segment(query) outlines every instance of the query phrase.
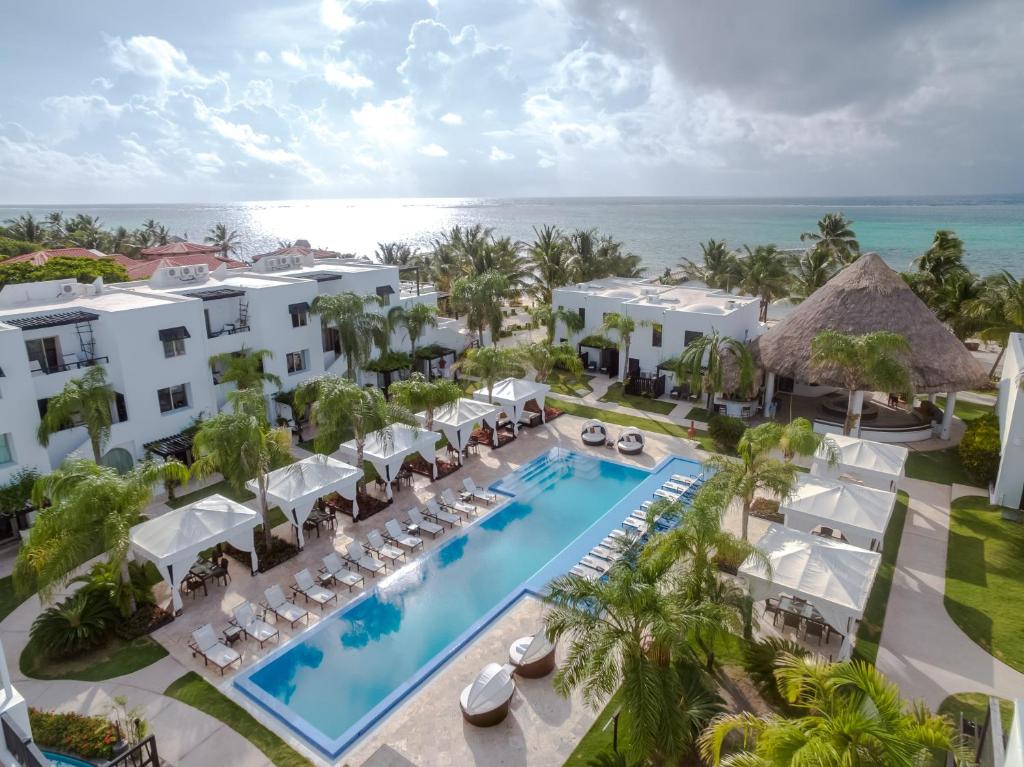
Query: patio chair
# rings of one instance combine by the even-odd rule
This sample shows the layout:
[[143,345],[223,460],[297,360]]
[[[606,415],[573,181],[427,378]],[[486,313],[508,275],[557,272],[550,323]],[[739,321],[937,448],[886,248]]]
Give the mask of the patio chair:
[[807,620],[804,627],[804,639],[806,640],[812,636],[816,636],[819,641],[819,646],[821,645],[825,635],[826,629],[825,625],[817,621]]
[[606,573],[611,566],[611,563],[605,560],[591,556],[588,554],[581,559],[579,563],[584,566],[597,571],[603,574]]
[[351,541],[347,548],[347,553],[343,555],[346,560],[355,566],[373,575],[375,575],[382,570],[386,572],[387,564],[368,555],[361,544],[356,541]]
[[472,516],[476,514],[476,507],[472,504],[460,501],[456,499],[451,489],[447,488],[441,492],[441,503],[445,506],[461,514],[468,516]]
[[600,579],[602,575],[602,573],[580,564],[578,564],[573,566],[569,571],[573,574],[582,577],[590,581],[596,581]]
[[451,528],[456,524],[463,524],[460,517],[441,508],[436,499],[429,499],[425,504],[426,512],[429,516],[437,521],[447,523]]
[[780,609],[778,601],[774,599],[769,598],[765,600],[764,616],[772,615],[773,621],[773,625],[777,624],[777,619],[780,613]]
[[459,701],[464,720],[468,723],[480,727],[489,727],[499,724],[507,717],[511,701],[515,691],[515,682],[512,675],[515,667],[508,665],[502,666],[496,663],[490,663],[481,671],[473,682],[462,690]]
[[382,558],[395,564],[400,559],[405,559],[406,556],[404,551],[387,543],[378,529],[372,529],[367,535],[367,541],[363,546]]
[[659,488],[652,493],[656,497],[665,499],[674,502],[678,502],[683,494],[670,491],[663,488]]
[[233,623],[241,629],[246,638],[255,639],[262,650],[264,643],[272,639],[279,639],[279,631],[263,620],[257,618],[253,606],[250,602],[246,601],[233,608]]
[[403,548],[412,551],[423,546],[423,540],[416,536],[403,531],[399,522],[395,519],[390,519],[385,524],[385,534],[389,540],[393,541]]
[[322,559],[324,566],[320,571],[329,576],[336,583],[346,585],[351,593],[355,586],[365,584],[364,577],[347,569],[337,553],[332,553],[326,556]]
[[292,628],[300,621],[308,621],[309,614],[307,610],[289,601],[280,586],[276,584],[264,590],[265,598],[264,606],[278,619],[287,620]]
[[466,492],[471,496],[485,503],[490,504],[497,500],[497,494],[479,488],[472,477],[463,478],[463,486]]
[[784,635],[786,628],[792,628],[799,633],[801,620],[801,616],[794,613],[784,612],[782,614],[783,619],[782,632]]
[[228,561],[226,557],[222,557],[214,565],[211,572],[211,577],[218,582],[222,582],[225,586],[229,583],[231,579],[228,565]]
[[554,669],[556,645],[547,639],[546,633],[542,630],[531,636],[525,636],[516,640],[509,648],[509,661],[515,668],[515,674],[524,678],[540,678],[545,676]]
[[434,537],[445,532],[445,528],[441,525],[425,519],[418,508],[413,507],[406,512],[409,523],[417,526],[422,531],[430,534]]
[[302,594],[308,603],[311,600],[317,603],[323,612],[326,605],[332,601],[337,602],[337,594],[330,590],[316,583],[312,575],[308,569],[304,569],[294,574],[295,584],[290,587],[294,593]]
[[237,662],[241,664],[241,657],[239,653],[222,642],[217,636],[213,629],[211,624],[206,624],[192,632],[193,641],[188,643],[193,655],[200,654],[204,660],[204,666],[211,663],[218,667],[222,675],[226,668]]

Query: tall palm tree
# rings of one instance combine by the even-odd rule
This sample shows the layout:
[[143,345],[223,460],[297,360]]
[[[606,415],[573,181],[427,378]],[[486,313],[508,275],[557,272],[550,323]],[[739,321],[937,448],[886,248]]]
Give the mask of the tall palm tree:
[[534,370],[534,380],[538,382],[546,382],[556,367],[562,367],[575,376],[581,375],[583,368],[582,361],[578,353],[566,343],[555,345],[537,342],[521,346],[522,360]]
[[980,329],[979,336],[984,340],[1000,343],[1001,349],[990,371],[990,377],[994,376],[1005,352],[1010,334],[1024,332],[1024,279],[1017,279],[1006,270],[986,278],[979,297],[965,304],[965,311],[973,319],[977,320]]
[[642,276],[644,270],[640,266],[641,260],[639,256],[628,252],[623,252],[624,244],[610,236],[601,234],[595,229],[577,229],[568,236],[567,240],[570,257],[572,281],[582,282],[609,277],[633,278]]
[[8,219],[4,223],[10,237],[20,240],[31,242],[41,243],[45,241],[47,233],[45,224],[37,220],[32,213],[26,213],[13,219]]
[[402,242],[380,242],[374,254],[376,258],[380,263],[385,264],[403,266],[407,266],[411,264],[415,257],[415,253],[412,247],[408,243]]
[[221,474],[237,493],[244,492],[248,480],[256,479],[258,508],[262,518],[264,543],[268,551],[271,544],[271,527],[268,521],[267,473],[292,462],[291,447],[291,432],[286,428],[271,428],[266,416],[266,409],[262,394],[259,390],[250,388],[231,391],[228,396],[232,412],[222,412],[202,421],[193,441],[193,455],[197,457],[192,466],[192,473],[199,478],[205,478],[216,472]]
[[[602,327],[605,332],[615,332],[618,338],[622,357],[619,364],[620,381],[625,381],[628,367],[631,337],[637,326],[637,322],[629,315],[611,312],[604,316]],[[641,321],[639,325],[648,325],[647,321]]]
[[760,245],[752,249],[744,245],[746,255],[738,260],[740,273],[739,287],[743,293],[760,297],[760,313],[759,318],[762,323],[767,321],[768,307],[774,301],[787,296],[790,278],[786,256],[773,245]]
[[354,380],[357,367],[366,362],[371,352],[373,339],[382,321],[380,315],[366,311],[368,306],[379,306],[379,299],[375,296],[363,296],[353,292],[346,292],[334,295],[319,295],[313,299],[310,309],[314,314],[318,314],[324,327],[334,327],[337,331],[342,351],[346,358],[346,376]]
[[236,253],[240,240],[240,236],[236,230],[228,230],[226,226],[222,223],[218,223],[211,227],[208,233],[204,238],[204,242],[211,244],[220,249],[222,258],[227,259],[230,253]]
[[840,266],[848,265],[857,259],[860,254],[860,247],[852,227],[853,222],[849,220],[841,213],[826,213],[817,223],[817,231],[801,233],[801,241],[813,243],[812,249],[824,251]]
[[44,222],[47,232],[47,241],[53,244],[63,241],[66,235],[66,224],[62,211],[54,211],[46,215]]
[[100,462],[103,449],[110,437],[112,422],[112,409],[117,395],[107,382],[105,369],[98,365],[90,368],[81,377],[68,381],[60,392],[48,400],[46,412],[42,417],[37,432],[37,439],[43,447],[48,446],[51,435],[68,427],[77,417],[86,430],[96,464]]
[[971,302],[978,300],[984,292],[985,283],[969,270],[951,273],[943,279],[941,284],[931,292],[929,303],[940,320],[946,323],[961,342],[966,340],[973,334],[982,329],[982,325],[969,309]]
[[498,381],[508,377],[522,375],[523,371],[521,358],[522,354],[521,349],[510,347],[500,347],[492,346],[469,349],[464,358],[455,364],[466,374],[477,378],[487,390],[489,403],[493,402],[492,396],[494,384]]
[[[785,717],[772,713],[758,717],[748,712],[721,715],[707,728],[700,740],[702,756],[712,765],[756,765],[760,767],[786,767],[800,763],[820,767],[848,767],[852,765],[887,765],[893,767],[916,767],[933,762],[933,752],[951,752],[958,765],[972,762],[949,718],[933,714],[919,702],[908,704],[901,699],[899,688],[872,665],[860,661],[828,662],[786,655],[781,660],[776,676],[780,691],[789,704],[798,710],[799,716]],[[743,737],[729,741],[741,743],[739,749],[723,757],[727,737],[734,733]]]
[[741,274],[738,260],[735,254],[728,247],[724,240],[709,239],[706,243],[701,243],[702,262],[698,263],[684,258],[680,265],[686,278],[701,282],[710,288],[730,291],[738,286]]
[[963,241],[952,230],[937,230],[932,243],[926,251],[914,260],[913,265],[918,271],[928,274],[935,284],[940,284],[952,274],[964,271],[966,268],[963,263],[964,247]]
[[812,423],[806,418],[799,417],[782,426],[778,446],[786,461],[791,461],[796,456],[811,456],[817,454],[820,448],[824,446],[824,450],[828,463],[833,464],[838,460],[838,447],[830,437],[815,432]]
[[483,345],[483,333],[485,329],[490,328],[492,345],[497,345],[500,335],[503,320],[502,303],[509,291],[509,282],[501,272],[489,271],[478,275],[458,278],[453,285],[451,295],[454,305],[466,315],[467,328],[477,333],[480,345]]
[[410,342],[410,353],[415,361],[417,344],[428,328],[436,328],[438,324],[436,308],[427,304],[417,303],[405,310],[401,318],[402,324],[405,328]]
[[455,403],[464,395],[460,386],[449,379],[441,378],[428,381],[421,373],[415,372],[407,379],[390,384],[389,394],[394,402],[414,413],[425,411],[424,428],[429,431],[433,429],[433,420],[436,414],[443,414],[450,412]]
[[219,383],[235,383],[237,389],[253,389],[262,392],[266,383],[270,383],[280,389],[283,383],[278,376],[264,371],[264,359],[273,357],[273,352],[267,349],[249,349],[244,346],[238,351],[220,353],[209,357],[210,369],[220,370]]
[[534,226],[535,240],[527,246],[527,255],[533,270],[533,281],[530,288],[537,300],[547,304],[551,303],[553,289],[565,286],[571,282],[572,268],[571,252],[566,238],[557,227],[546,225],[539,229]]
[[844,388],[848,389],[848,405],[843,434],[848,435],[857,428],[861,415],[855,408],[855,392],[864,390],[909,393],[911,388],[910,372],[907,359],[911,349],[905,337],[888,331],[878,331],[861,335],[848,335],[832,330],[818,332],[811,344],[811,361],[812,367],[833,373],[842,380]]
[[405,308],[399,305],[388,308],[380,317],[373,334],[373,341],[382,356],[388,355],[391,350],[390,345],[391,339],[395,331],[404,324],[405,316]]
[[828,251],[823,248],[811,248],[798,256],[794,255],[790,260],[791,278],[788,298],[794,304],[799,303],[808,298],[819,288],[826,284],[837,272],[836,261]]
[[745,397],[750,395],[753,386],[755,365],[749,347],[740,340],[719,334],[716,329],[690,343],[678,357],[663,362],[662,367],[671,371],[678,382],[689,381],[691,386],[704,392],[707,397],[707,411],[713,410],[713,398],[716,393],[723,392],[726,384],[726,370],[732,359],[738,367],[738,379],[735,393]]
[[[131,528],[144,520],[143,513],[151,498],[153,486],[166,481],[188,482],[189,470],[175,460],[162,463],[142,462],[124,474],[86,459],[68,459],[55,471],[38,479],[33,491],[35,504],[41,508],[47,500],[53,505],[41,511],[19,550],[14,571],[14,583],[19,593],[26,594],[37,588],[44,600],[49,600],[57,589],[67,584],[78,566],[96,554],[97,545],[101,546],[109,562],[119,570],[122,584],[131,584],[128,566]],[[136,605],[133,596],[128,601],[129,614],[135,613]]]
[[549,303],[541,303],[533,307],[529,312],[532,320],[540,325],[544,326],[546,331],[546,343],[553,344],[558,324],[560,321],[565,327],[567,335],[571,336],[583,329],[585,322],[577,311],[561,307],[555,308]]

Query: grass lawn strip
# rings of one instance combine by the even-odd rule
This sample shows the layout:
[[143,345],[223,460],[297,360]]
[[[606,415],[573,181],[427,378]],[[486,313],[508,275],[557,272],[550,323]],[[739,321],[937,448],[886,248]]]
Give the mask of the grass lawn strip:
[[609,387],[605,394],[598,399],[603,402],[619,404],[636,409],[661,415],[667,415],[675,409],[676,404],[655,399],[624,393],[622,382],[616,382]]
[[225,696],[195,672],[188,672],[174,682],[165,690],[164,694],[201,711],[223,723],[253,744],[278,767],[311,767],[310,762],[292,748],[283,740],[261,724],[240,706]]
[[883,548],[880,565],[856,636],[855,657],[875,664],[894,575],[896,562],[900,547],[908,510],[909,495],[901,490],[897,495],[896,504],[883,540]]
[[[937,712],[951,717],[957,727],[960,723],[960,715],[981,727],[987,717],[989,696],[981,693],[959,693],[947,697],[939,706]],[[1004,734],[1008,732],[1012,724],[1013,714],[1013,701],[1000,698],[999,701],[1001,718]]]
[[[967,401],[957,398],[954,408],[954,415],[964,421],[968,422],[983,416],[992,414],[994,411],[994,405],[983,404]],[[936,404],[941,408],[945,408],[946,397],[936,397]]]
[[220,494],[239,503],[244,503],[255,498],[253,494],[247,491],[237,492],[227,480],[222,480],[186,494],[177,496],[174,500],[169,500],[165,503],[174,510],[216,494]]
[[950,534],[946,565],[946,584],[944,602],[950,617],[969,637],[987,652],[1019,671],[1024,672],[1024,611],[1014,607],[1024,604],[1024,560],[1020,557],[1024,548],[1024,525],[1002,520],[1000,508],[991,506],[985,497],[970,496],[957,499],[952,504],[950,518]]
[[54,679],[68,679],[89,682],[99,682],[134,672],[146,667],[168,655],[167,651],[159,644],[146,635],[129,641],[114,637],[101,647],[71,658],[52,658],[39,651],[32,641],[27,644],[19,659],[21,672],[31,678],[47,680]]
[[918,479],[947,485],[960,484],[971,486],[979,485],[967,474],[959,458],[958,448],[953,447],[941,450],[919,451],[911,449],[906,464],[906,476],[913,479]]
[[[599,755],[612,751],[615,724],[611,721],[619,709],[618,692],[612,696],[591,727],[578,744],[564,764],[565,767],[588,767]],[[620,721],[618,748],[622,752],[625,747],[623,735],[624,730]]]

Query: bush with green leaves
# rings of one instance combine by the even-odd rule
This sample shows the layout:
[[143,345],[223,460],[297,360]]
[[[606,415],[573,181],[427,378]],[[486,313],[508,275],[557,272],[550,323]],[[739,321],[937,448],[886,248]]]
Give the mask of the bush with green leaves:
[[73,713],[46,711],[30,708],[29,717],[33,739],[39,746],[89,759],[109,759],[112,755],[112,746],[118,741],[118,733],[113,723],[100,716],[89,716]]
[[122,582],[118,563],[102,561],[94,564],[86,575],[76,577],[72,582],[84,583],[82,591],[94,592],[115,606],[123,618],[129,618],[132,613],[132,596],[137,607],[154,603],[152,588],[153,584],[161,579],[151,564],[148,570],[144,565],[134,561],[128,563],[129,583]]
[[989,414],[970,421],[958,449],[962,465],[972,479],[986,486],[995,480],[998,473],[1001,447],[998,419],[995,414]]
[[12,514],[22,510],[31,502],[32,490],[40,474],[33,468],[23,468],[11,476],[0,488],[0,513]]
[[708,423],[708,433],[720,449],[731,452],[735,451],[739,441],[747,427],[743,421],[737,418],[718,414],[713,416]]
[[30,640],[46,655],[52,657],[69,657],[95,648],[107,641],[121,617],[118,610],[108,597],[98,591],[92,591],[85,589],[42,612],[34,621],[30,630]]
[[770,637],[746,645],[743,652],[743,667],[766,699],[779,703],[782,699],[777,686],[776,673],[781,659],[786,655],[805,657],[809,655],[808,651],[795,642],[784,638]]

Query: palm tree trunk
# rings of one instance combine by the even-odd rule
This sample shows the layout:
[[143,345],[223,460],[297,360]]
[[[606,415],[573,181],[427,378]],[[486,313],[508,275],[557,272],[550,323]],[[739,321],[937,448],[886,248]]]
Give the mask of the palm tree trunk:
[[271,528],[269,522],[269,512],[266,493],[266,476],[261,470],[258,476],[259,504],[261,517],[263,521],[263,535],[265,547],[265,555],[269,554],[272,544],[272,539]]
[[1006,348],[1006,344],[1002,345],[998,354],[989,372],[989,377],[990,379],[994,377],[997,369],[1004,356]]
[[748,535],[749,519],[753,498],[743,498],[742,518],[741,525],[741,536],[744,541],[749,541]]
[[850,389],[848,392],[848,404],[846,417],[844,421],[843,432],[844,436],[850,436],[855,424],[856,417],[853,411],[854,390]]
[[133,589],[132,590],[130,571],[127,557],[122,557],[119,568],[121,581],[127,588],[127,592],[129,600],[129,615],[134,615],[138,608]]
[[100,464],[101,460],[101,452],[99,436],[96,432],[90,431],[89,436],[90,442],[94,457],[95,463]]

